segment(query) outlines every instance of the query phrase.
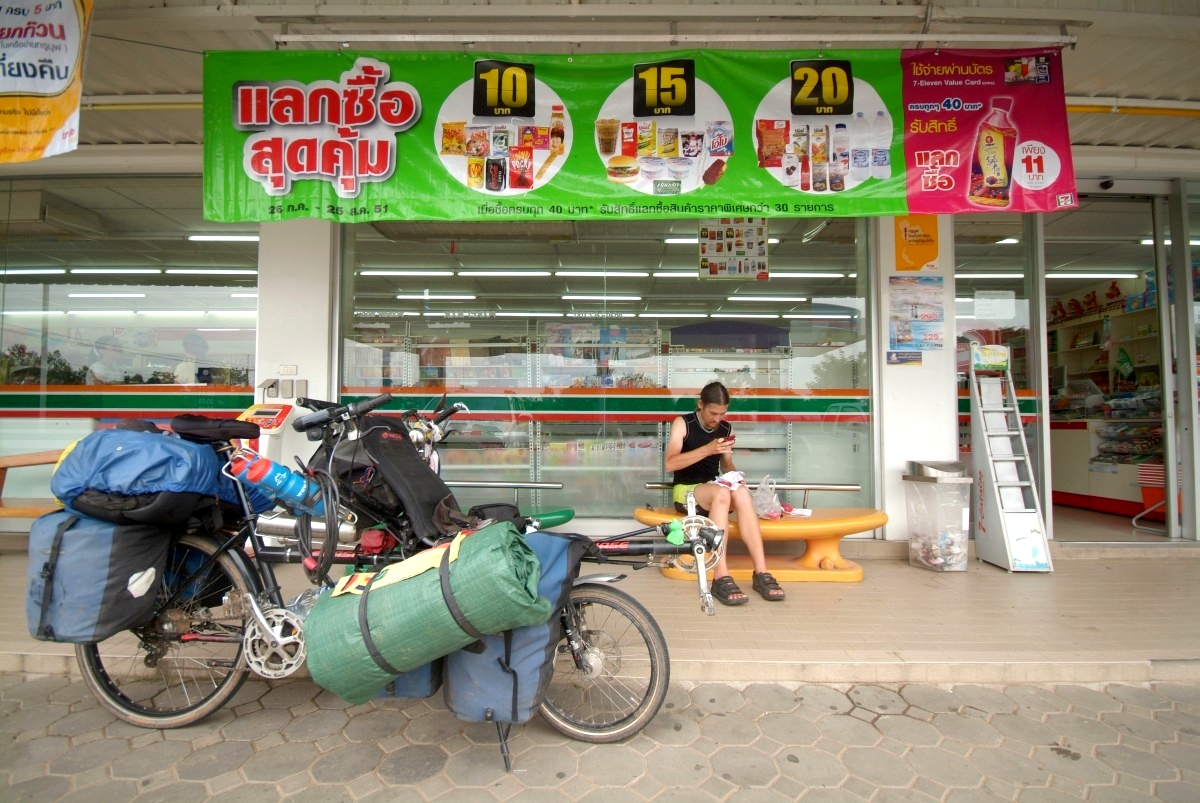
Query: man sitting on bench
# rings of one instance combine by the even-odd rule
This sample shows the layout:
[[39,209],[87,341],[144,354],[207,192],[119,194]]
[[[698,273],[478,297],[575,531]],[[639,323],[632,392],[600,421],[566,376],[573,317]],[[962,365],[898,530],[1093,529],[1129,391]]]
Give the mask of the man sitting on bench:
[[[722,473],[735,471],[732,455],[734,440],[731,426],[725,419],[729,404],[729,393],[721,382],[711,382],[701,390],[697,411],[673,419],[665,457],[665,471],[673,473],[673,497],[677,510],[686,513],[685,501],[689,491],[694,495],[698,510],[708,516],[721,530],[727,530],[731,507],[737,513],[740,536],[748,551],[754,567],[753,588],[767,601],[782,601],[785,595],[775,578],[767,572],[762,538],[754,505],[748,488],[743,483],[733,489],[716,481]],[[739,605],[748,602],[748,597],[737,585],[730,575],[723,545],[719,560],[714,570],[713,595],[725,605]]]

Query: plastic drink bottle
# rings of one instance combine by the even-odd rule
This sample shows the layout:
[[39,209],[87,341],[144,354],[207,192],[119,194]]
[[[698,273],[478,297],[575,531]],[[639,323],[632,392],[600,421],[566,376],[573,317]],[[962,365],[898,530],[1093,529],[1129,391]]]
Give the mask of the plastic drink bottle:
[[265,457],[243,453],[235,456],[230,463],[230,473],[240,482],[257,488],[269,496],[301,512],[321,516],[325,510],[319,486],[294,470]]
[[873,135],[870,122],[866,119],[863,112],[857,112],[850,125],[850,164],[849,175],[850,179],[856,182],[864,181],[871,176],[871,157],[873,145]]
[[1010,203],[1011,183],[1017,131],[1009,116],[1013,99],[1005,97],[993,98],[991,109],[978,128],[972,162],[968,199],[971,203],[988,206],[1007,207]]
[[841,122],[835,125],[831,141],[832,145],[832,157],[829,161],[831,165],[839,164],[844,172],[848,172],[850,161],[850,134],[846,125]]
[[875,119],[871,124],[872,134],[871,169],[871,177],[879,179],[886,179],[890,178],[891,125],[883,110],[877,112]]

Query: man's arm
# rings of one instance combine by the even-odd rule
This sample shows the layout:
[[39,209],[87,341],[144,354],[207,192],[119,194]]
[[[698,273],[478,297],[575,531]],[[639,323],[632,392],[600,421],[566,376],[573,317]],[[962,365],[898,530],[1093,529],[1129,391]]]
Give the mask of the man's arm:
[[706,457],[723,452],[722,461],[731,460],[729,453],[732,448],[732,442],[728,443],[715,439],[697,448],[687,452],[683,452],[683,443],[686,432],[686,426],[682,417],[678,417],[672,422],[670,435],[665,454],[664,467],[666,472],[673,473],[693,464]]

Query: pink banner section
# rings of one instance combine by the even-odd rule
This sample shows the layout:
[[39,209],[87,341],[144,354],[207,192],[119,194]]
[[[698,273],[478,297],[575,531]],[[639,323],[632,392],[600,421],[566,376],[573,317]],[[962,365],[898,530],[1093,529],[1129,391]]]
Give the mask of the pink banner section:
[[1077,198],[1066,115],[1060,50],[1052,49],[1005,51],[974,51],[937,49],[902,51],[904,134],[908,203],[910,213],[1045,212],[1077,207]]

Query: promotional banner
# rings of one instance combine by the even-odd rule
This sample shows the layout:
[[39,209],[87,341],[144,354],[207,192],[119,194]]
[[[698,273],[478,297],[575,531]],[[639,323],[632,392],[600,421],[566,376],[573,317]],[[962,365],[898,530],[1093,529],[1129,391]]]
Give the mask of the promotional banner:
[[[773,217],[845,217],[906,214],[915,198],[906,173],[907,144],[915,129],[938,128],[923,100],[910,115],[906,93],[916,77],[903,72],[900,50],[799,52],[679,51],[634,54],[518,55],[465,53],[211,52],[205,56],[205,218],[218,221],[264,221],[314,217],[343,222],[406,219],[471,221],[482,220]],[[1054,181],[1045,180],[1044,193],[1009,191],[1007,208],[1017,212],[1069,207],[1076,203],[1068,150]],[[1068,141],[1060,78],[1038,89],[1047,95],[1038,119],[1021,121],[1020,136],[1040,143]],[[919,196],[922,212],[956,211],[968,198],[968,182],[960,184],[962,198]],[[1057,50],[1027,51],[1059,72]],[[987,52],[1003,63],[1022,56]],[[995,190],[1000,179],[989,173],[986,188]],[[954,163],[972,165],[965,150]]]
[[94,0],[7,0],[0,9],[0,163],[27,162],[75,150],[78,143],[79,111],[82,83],[82,67]]

